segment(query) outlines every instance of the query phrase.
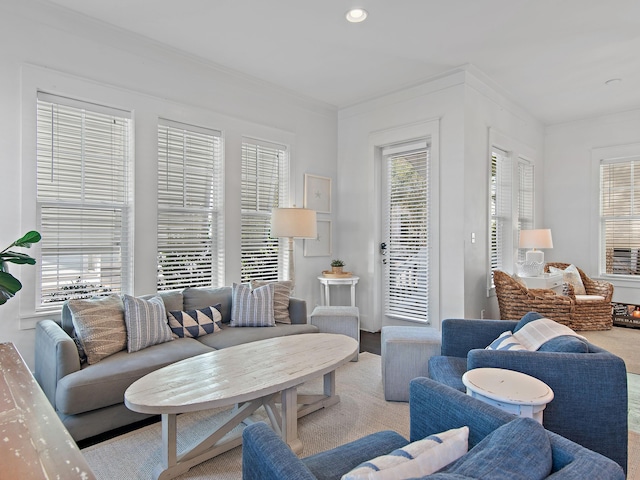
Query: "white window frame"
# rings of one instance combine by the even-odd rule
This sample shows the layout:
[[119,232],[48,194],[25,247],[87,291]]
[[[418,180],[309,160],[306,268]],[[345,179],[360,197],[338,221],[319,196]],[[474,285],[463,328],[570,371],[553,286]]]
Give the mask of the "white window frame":
[[[290,147],[280,143],[258,139],[247,136],[242,136],[241,171],[241,197],[248,186],[245,184],[246,168],[245,148],[251,148],[264,149],[268,151],[277,151],[283,158],[279,158],[278,171],[278,196],[277,203],[268,201],[262,202],[259,197],[260,191],[256,182],[256,209],[242,208],[245,199],[241,198],[241,239],[240,254],[241,258],[240,273],[241,281],[246,281],[251,279],[272,280],[284,280],[290,260],[288,251],[284,244],[285,239],[275,239],[270,237],[269,226],[272,208],[288,206],[290,177],[289,173],[290,165]],[[276,275],[273,274],[273,269],[268,269],[260,274],[245,276],[242,272],[245,250],[245,235],[251,224],[262,218],[263,236],[256,240],[263,244],[268,244],[277,249],[277,257],[275,261],[277,265]]]
[[602,162],[610,163],[640,160],[640,143],[629,144],[606,147],[593,148],[591,152],[592,170],[592,200],[591,211],[593,212],[590,230],[591,236],[595,241],[590,244],[594,254],[589,256],[593,259],[590,267],[591,271],[598,272],[598,277],[613,283],[615,287],[623,287],[637,288],[640,281],[640,276],[613,274],[606,274],[606,252],[604,252],[604,243],[601,212],[601,167]]
[[[223,146],[222,131],[161,118],[158,121],[158,252],[157,291],[207,286],[223,286],[224,276],[224,211],[223,207],[224,179],[222,172]],[[167,260],[166,254],[180,255],[185,259],[183,263]],[[161,272],[166,269],[167,278],[163,281]],[[170,142],[169,135],[174,138]]]
[[[133,236],[131,218],[133,207],[132,189],[133,143],[133,128],[131,112],[38,91],[37,96],[38,113],[36,117],[38,128],[37,166],[43,170],[37,177],[37,227],[43,236],[37,258],[37,268],[35,312],[59,312],[64,300],[132,291],[132,252]],[[44,127],[39,129],[41,114]],[[48,284],[55,283],[45,288],[45,276]],[[47,265],[45,257],[53,259]],[[105,143],[114,138],[115,143]]]
[[[510,183],[504,187],[510,189],[511,198],[507,203],[510,207],[510,215],[505,221],[505,229],[502,239],[503,244],[496,247],[501,257],[497,262],[499,269],[510,273],[514,271],[516,261],[524,254],[524,250],[518,248],[518,242],[520,229],[532,229],[537,221],[536,217],[535,162],[536,155],[533,149],[490,127],[489,132],[488,173],[489,180],[488,187],[488,211],[487,234],[488,249],[487,254],[487,296],[495,295],[492,270],[495,266],[492,261],[493,250],[491,238],[491,225],[492,221],[491,204],[491,171],[492,155],[495,149],[503,152],[510,166]],[[524,172],[532,173],[531,186],[532,198],[530,206],[531,211],[530,215],[521,215],[521,203],[525,197],[524,192],[520,191],[524,183]]]

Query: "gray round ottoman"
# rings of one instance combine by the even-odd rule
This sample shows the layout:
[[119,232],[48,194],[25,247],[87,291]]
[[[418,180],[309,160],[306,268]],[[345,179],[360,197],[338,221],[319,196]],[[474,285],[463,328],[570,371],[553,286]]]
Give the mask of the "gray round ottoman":
[[428,377],[428,362],[430,357],[441,354],[441,333],[436,329],[429,327],[397,326],[384,326],[381,332],[381,349],[382,377],[385,399],[391,401],[409,401],[409,384],[412,379],[418,377]]

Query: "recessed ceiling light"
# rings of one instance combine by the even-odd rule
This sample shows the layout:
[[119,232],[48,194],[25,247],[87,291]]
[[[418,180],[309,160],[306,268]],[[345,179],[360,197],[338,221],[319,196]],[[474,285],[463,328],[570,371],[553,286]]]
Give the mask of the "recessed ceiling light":
[[606,81],[605,80],[605,85],[614,85],[618,84],[622,82],[622,79],[620,78],[613,78]]
[[363,21],[368,17],[368,12],[361,8],[353,8],[346,13],[345,16],[348,21],[352,23],[358,23]]

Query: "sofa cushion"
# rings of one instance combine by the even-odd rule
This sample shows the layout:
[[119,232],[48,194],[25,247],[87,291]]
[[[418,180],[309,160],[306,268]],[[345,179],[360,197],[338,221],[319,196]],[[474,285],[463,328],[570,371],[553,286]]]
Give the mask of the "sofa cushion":
[[75,332],[86,355],[88,364],[94,364],[109,356],[121,351],[127,347],[127,334],[124,317],[124,305],[119,295],[114,294],[104,297],[96,297],[88,299],[80,299],[70,300],[66,303],[70,311]]
[[291,324],[293,325],[277,324],[274,328],[252,327],[235,328],[223,323],[221,331],[211,335],[199,336],[197,340],[207,346],[217,349],[227,348],[236,345],[272,338],[283,336],[307,333],[316,333],[320,330],[315,326],[310,324]]
[[279,323],[291,324],[291,320],[289,314],[289,304],[291,291],[293,287],[293,281],[269,281],[251,280],[251,287],[254,289],[270,284],[274,284],[274,296],[273,300],[274,316],[276,322]]
[[[550,352],[581,353],[587,353],[590,351],[586,341],[576,336],[570,335],[563,335],[549,340],[541,345],[537,351]],[[516,333],[530,323],[545,317],[536,312],[529,312],[519,321],[513,331]]]
[[174,309],[175,310],[183,310],[187,311],[201,309],[213,305],[220,304],[220,312],[222,316],[222,323],[230,323],[231,319],[232,291],[231,287],[226,286],[224,287],[214,288],[190,287],[183,290],[183,299],[184,303],[182,308]]
[[528,350],[516,339],[511,331],[505,331],[495,340],[491,344],[486,347],[487,350],[508,350],[512,351],[519,350]]
[[202,335],[212,334],[221,330],[221,315],[218,309],[220,304],[218,305],[190,311],[172,311],[167,314],[169,325],[174,335],[180,338],[196,338]]
[[468,449],[468,438],[469,428],[465,426],[437,434],[430,435],[426,438],[411,443],[388,454],[377,457],[363,463],[343,476],[341,480],[394,480],[415,478],[433,473],[437,471],[466,454]]
[[169,291],[161,291],[154,294],[143,295],[138,297],[143,299],[148,300],[156,296],[160,296],[165,304],[165,308],[166,312],[173,311],[183,310],[183,296],[182,291],[174,290]]
[[158,295],[148,300],[143,299],[124,294],[123,297],[125,322],[127,329],[127,346],[129,354],[143,349],[149,346],[167,342],[173,340],[172,332],[167,323],[167,317],[164,302]]
[[105,358],[97,364],[86,366],[80,370],[65,376],[58,383],[56,394],[56,409],[64,414],[71,415],[90,411],[124,402],[124,392],[132,383],[148,373],[175,362],[181,360],[212,351],[212,349],[194,339],[184,338],[161,344],[152,346],[130,354],[125,350]]
[[232,287],[232,304],[231,325],[235,327],[271,327],[275,326],[274,312],[273,309],[274,285],[270,284],[251,290],[249,285],[238,284],[234,283]]
[[430,378],[440,383],[447,385],[460,391],[465,392],[466,388],[462,382],[462,376],[467,370],[467,359],[462,357],[440,356],[434,356],[429,359],[428,366]]
[[448,473],[462,475],[477,479],[506,480],[518,479],[525,480],[540,480],[549,476],[552,466],[552,454],[550,440],[544,428],[537,422],[530,418],[517,418],[512,421],[496,429],[488,435],[465,455],[444,469]]

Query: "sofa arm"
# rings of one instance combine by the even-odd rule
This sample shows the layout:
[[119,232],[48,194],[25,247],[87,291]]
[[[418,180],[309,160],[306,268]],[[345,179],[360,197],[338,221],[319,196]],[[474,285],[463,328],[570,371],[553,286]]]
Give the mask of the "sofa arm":
[[492,342],[502,333],[508,330],[512,331],[517,324],[517,321],[501,320],[450,319],[444,319],[442,322],[442,342],[441,353],[443,356],[466,357],[468,352],[472,349],[484,348]]
[[307,305],[305,300],[293,297],[291,297],[289,304],[289,314],[292,324],[304,324],[308,323],[307,310]]
[[544,412],[544,422],[545,428],[614,460],[626,470],[627,461],[628,423],[628,401],[626,367],[623,360],[609,352],[593,353],[576,353],[513,351],[493,351],[476,349],[470,351],[467,357],[467,369],[486,367],[510,369],[530,375],[546,383],[554,392],[554,398],[547,406]]
[[77,348],[73,339],[53,320],[43,320],[36,323],[35,342],[35,367],[34,376],[55,410],[56,389],[59,380],[69,374],[80,370],[80,360]]

